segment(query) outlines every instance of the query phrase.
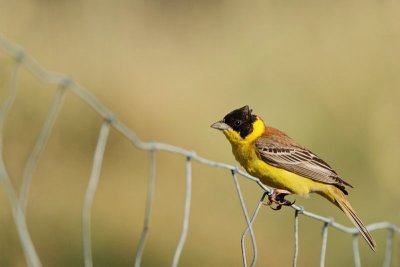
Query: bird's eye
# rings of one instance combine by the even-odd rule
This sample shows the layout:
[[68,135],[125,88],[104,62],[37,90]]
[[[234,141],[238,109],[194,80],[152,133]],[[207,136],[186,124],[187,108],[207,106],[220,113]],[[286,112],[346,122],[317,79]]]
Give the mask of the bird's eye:
[[235,120],[234,123],[235,126],[240,126],[241,125],[241,121],[239,120]]

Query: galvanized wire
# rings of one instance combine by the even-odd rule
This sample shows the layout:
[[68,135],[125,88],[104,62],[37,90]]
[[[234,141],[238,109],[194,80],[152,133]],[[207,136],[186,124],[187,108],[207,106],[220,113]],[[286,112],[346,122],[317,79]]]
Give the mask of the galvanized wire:
[[[257,251],[255,238],[254,234],[248,214],[247,210],[238,180],[235,171],[231,171],[233,177],[237,192],[240,202],[243,213],[246,221],[247,227],[245,230],[245,233],[249,228],[253,249],[253,257],[251,266],[254,266],[257,258]],[[245,235],[242,235],[241,242],[242,255],[243,265],[245,267],[247,267],[247,262],[245,248]]]
[[353,251],[354,255],[355,267],[361,267],[361,262],[359,248],[359,235],[357,234],[353,234]]
[[[255,266],[258,252],[252,225],[258,214],[266,195],[273,191],[267,187],[258,179],[232,165],[215,161],[199,156],[195,152],[168,144],[153,142],[144,142],[130,129],[115,117],[112,112],[84,87],[63,74],[49,71],[42,66],[21,48],[0,34],[0,48],[14,60],[16,66],[12,78],[9,94],[3,102],[0,108],[0,180],[5,190],[11,205],[14,220],[28,266],[38,267],[42,266],[28,231],[24,211],[34,169],[44,149],[62,103],[62,99],[64,94],[63,90],[57,94],[25,169],[23,183],[19,198],[8,174],[3,155],[3,144],[4,122],[17,94],[18,69],[24,67],[39,80],[52,84],[56,84],[60,88],[68,88],[70,92],[76,95],[102,117],[106,120],[101,127],[98,143],[96,148],[92,170],[84,200],[82,217],[83,221],[83,241],[85,266],[93,266],[90,227],[91,223],[90,216],[95,193],[97,189],[103,157],[108,135],[111,127],[118,131],[136,147],[140,149],[150,151],[151,154],[157,151],[164,151],[184,156],[186,160],[186,176],[185,201],[181,235],[175,251],[172,266],[177,266],[183,250],[189,227],[191,194],[192,166],[193,161],[209,166],[229,170],[232,174],[246,223],[246,227],[241,238],[243,265],[247,266],[246,254],[244,241],[248,232],[252,242],[253,256],[251,266]],[[358,248],[358,229],[351,227],[347,227],[336,222],[331,218],[324,217],[307,211],[301,207],[295,205],[291,206],[295,211],[295,234],[293,266],[296,266],[299,249],[299,239],[298,234],[299,214],[324,223],[323,231],[320,266],[324,266],[325,259],[328,228],[334,228],[353,236],[353,243],[354,257],[356,266],[361,266],[360,255]],[[155,160],[150,158],[150,169],[148,195],[145,214],[145,220],[135,259],[135,267],[140,266],[147,234],[149,230],[150,211],[154,196],[154,189],[155,169]],[[244,178],[254,182],[262,189],[263,195],[250,220],[237,177],[237,174]],[[368,231],[374,231],[384,229],[388,231],[387,241],[384,262],[384,267],[390,266],[393,255],[393,243],[394,235],[400,231],[396,225],[386,222],[372,224],[367,226]]]
[[110,121],[106,120],[102,124],[96,148],[94,156],[92,171],[90,177],[84,200],[82,213],[83,225],[83,238],[84,260],[85,267],[92,267],[93,265],[92,249],[91,244],[91,211],[94,199],[95,193],[96,193],[100,177],[101,168],[105,150],[110,130]]
[[183,217],[182,230],[180,239],[176,249],[175,252],[173,260],[172,267],[174,267],[178,266],[179,260],[186,240],[189,227],[189,223],[190,207],[191,202],[192,180],[192,165],[191,158],[189,155],[186,159],[186,172],[185,203]]
[[134,267],[138,267],[141,265],[143,253],[149,230],[150,224],[150,219],[154,198],[155,187],[156,169],[156,164],[155,151],[150,149],[149,159],[150,167],[148,181],[147,197],[146,204],[143,228],[136,252],[134,263]]
[[23,57],[19,52],[15,57],[15,63],[11,77],[11,80],[9,88],[9,93],[6,97],[0,108],[0,181],[4,188],[11,206],[11,208],[18,235],[20,239],[22,247],[26,257],[27,265],[30,267],[41,267],[42,265],[36,251],[30,236],[26,223],[24,212],[21,206],[11,178],[8,173],[4,158],[4,127],[8,113],[13,105],[17,95],[18,86],[17,85],[18,77]]
[[297,266],[297,262],[299,250],[299,235],[298,230],[299,226],[299,213],[302,211],[296,210],[295,209],[295,214],[294,231],[294,252],[293,263],[293,267],[295,267]]
[[29,189],[31,184],[34,171],[42,153],[44,150],[48,141],[51,131],[54,125],[57,118],[58,113],[61,107],[63,99],[65,94],[64,94],[67,84],[62,84],[57,91],[50,109],[48,113],[42,129],[24,169],[21,188],[20,193],[20,200],[23,211],[25,212],[27,204]]
[[[242,236],[241,241],[242,257],[245,262],[244,261],[244,265],[245,267],[247,263],[246,261],[244,241],[248,232],[252,229],[251,227],[259,212],[262,205],[263,205],[265,197],[268,195],[268,192],[264,192],[254,212],[253,213],[252,217],[248,223],[247,227],[243,233]],[[255,235],[254,234],[250,236],[252,241],[253,251],[253,258],[250,266],[252,267],[255,266],[257,258],[257,248],[255,239]],[[239,200],[241,195],[242,194],[239,194]]]
[[328,223],[324,223],[322,231],[322,245],[321,250],[320,263],[320,267],[324,267],[325,265],[326,250],[327,244],[328,232],[328,228],[329,224]]
[[386,247],[384,260],[383,267],[390,267],[392,258],[393,245],[393,241],[395,233],[396,232],[392,229],[388,229],[386,243]]

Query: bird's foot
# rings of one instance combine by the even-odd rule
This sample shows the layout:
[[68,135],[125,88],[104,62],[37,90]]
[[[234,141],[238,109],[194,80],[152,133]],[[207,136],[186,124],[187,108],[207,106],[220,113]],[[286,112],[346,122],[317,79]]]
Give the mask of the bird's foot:
[[[279,210],[283,207],[281,206],[290,206],[294,204],[295,202],[295,200],[292,202],[285,199],[285,196],[292,194],[290,191],[281,189],[274,189],[271,195],[268,196],[268,201],[265,203],[264,204],[271,207],[271,209],[275,210]],[[271,206],[273,205],[271,204],[275,204],[277,205],[275,208]]]

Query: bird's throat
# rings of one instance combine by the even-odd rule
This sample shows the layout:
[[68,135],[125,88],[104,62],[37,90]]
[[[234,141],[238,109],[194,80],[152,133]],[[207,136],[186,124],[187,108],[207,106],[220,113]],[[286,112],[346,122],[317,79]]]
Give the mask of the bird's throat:
[[252,130],[248,135],[243,138],[240,134],[232,129],[226,130],[223,131],[224,134],[229,141],[232,145],[233,146],[242,146],[242,145],[246,146],[252,143],[265,132],[265,125],[261,118],[257,117],[257,119],[252,125],[253,129]]

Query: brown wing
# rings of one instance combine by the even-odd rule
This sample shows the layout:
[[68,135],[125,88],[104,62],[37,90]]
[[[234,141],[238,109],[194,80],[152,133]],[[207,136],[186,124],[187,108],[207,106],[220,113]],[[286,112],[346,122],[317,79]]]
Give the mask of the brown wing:
[[255,141],[255,146],[258,156],[265,162],[273,166],[284,169],[310,179],[321,182],[335,185],[347,195],[344,185],[352,187],[352,186],[340,178],[336,172],[324,161],[312,152],[293,141],[292,139],[282,132],[271,127],[267,127],[263,135]]

